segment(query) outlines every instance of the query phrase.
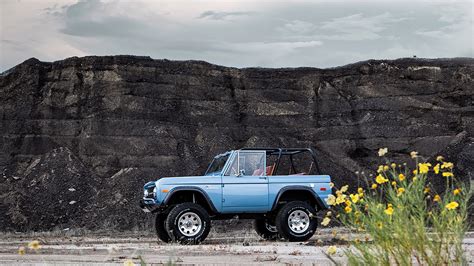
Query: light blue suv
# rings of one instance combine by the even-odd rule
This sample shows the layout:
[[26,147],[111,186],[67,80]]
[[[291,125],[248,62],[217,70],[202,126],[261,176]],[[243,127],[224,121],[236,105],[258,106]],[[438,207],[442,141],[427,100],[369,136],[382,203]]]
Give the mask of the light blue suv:
[[211,220],[228,219],[238,216],[243,219],[255,219],[255,228],[258,234],[267,239],[283,238],[292,241],[306,241],[313,235],[317,227],[316,212],[328,208],[326,200],[331,193],[330,176],[320,173],[313,149],[277,148],[256,148],[230,151],[216,156],[210,164],[204,176],[164,177],[156,181],[148,182],[144,187],[144,196],[139,205],[146,212],[156,213],[155,226],[158,237],[165,242],[176,241],[185,244],[194,244],[203,241],[208,235],[211,225]]

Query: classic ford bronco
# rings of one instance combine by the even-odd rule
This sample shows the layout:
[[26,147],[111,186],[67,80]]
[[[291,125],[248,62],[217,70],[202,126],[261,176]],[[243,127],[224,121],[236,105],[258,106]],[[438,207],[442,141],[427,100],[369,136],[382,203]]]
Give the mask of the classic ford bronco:
[[176,241],[185,244],[195,244],[204,240],[210,231],[211,220],[232,218],[236,216],[243,219],[254,219],[255,231],[265,239],[283,238],[292,241],[305,241],[312,237],[317,227],[316,212],[328,208],[326,200],[331,192],[329,176],[320,174],[315,154],[312,149],[278,148],[255,148],[230,151],[216,156],[210,164],[204,176],[164,177],[144,185],[144,196],[139,205],[146,212],[156,213],[155,228],[159,239],[165,242]]

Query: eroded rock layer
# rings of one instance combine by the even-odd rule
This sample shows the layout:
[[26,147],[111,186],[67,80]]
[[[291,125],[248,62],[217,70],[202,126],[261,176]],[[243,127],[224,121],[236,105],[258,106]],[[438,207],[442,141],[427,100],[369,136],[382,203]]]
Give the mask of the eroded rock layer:
[[427,159],[440,154],[457,164],[457,175],[468,181],[474,174],[474,59],[444,59],[434,60],[410,59],[367,61],[332,69],[298,68],[267,69],[263,68],[229,68],[198,61],[153,60],[147,57],[114,56],[71,58],[51,63],[31,59],[0,75],[0,230],[45,230],[71,228],[99,229],[103,228],[132,229],[145,227],[150,220],[136,207],[144,182],[164,176],[192,175],[201,174],[215,154],[231,149],[256,146],[313,147],[317,150],[321,170],[333,176],[336,184],[350,183],[353,187],[364,182],[354,174],[357,170],[368,175],[385,159],[377,157],[377,148],[388,147],[390,159],[400,162],[409,161],[407,154],[414,149]]

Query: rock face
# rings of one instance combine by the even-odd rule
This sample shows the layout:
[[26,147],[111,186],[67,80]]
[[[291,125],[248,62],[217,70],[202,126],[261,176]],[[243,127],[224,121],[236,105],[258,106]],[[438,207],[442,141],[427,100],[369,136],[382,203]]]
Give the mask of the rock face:
[[0,230],[39,230],[62,229],[69,227],[127,229],[141,228],[148,225],[150,218],[142,214],[137,205],[144,182],[166,176],[202,174],[213,156],[226,150],[244,147],[280,146],[285,147],[315,147],[322,172],[332,175],[336,183],[363,184],[363,179],[355,175],[355,171],[370,173],[385,159],[377,157],[378,147],[389,147],[389,158],[398,162],[410,161],[407,154],[414,149],[427,159],[442,154],[457,165],[457,174],[466,180],[472,179],[474,171],[474,59],[402,59],[391,61],[368,61],[331,69],[299,68],[266,69],[262,68],[239,69],[213,65],[205,62],[156,60],[146,57],[115,56],[71,58],[51,63],[31,59],[0,75]]

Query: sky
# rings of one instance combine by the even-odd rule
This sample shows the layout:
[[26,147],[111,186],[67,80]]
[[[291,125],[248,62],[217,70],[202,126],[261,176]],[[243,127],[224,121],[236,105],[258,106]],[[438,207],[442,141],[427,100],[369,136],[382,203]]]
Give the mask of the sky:
[[451,1],[413,0],[379,0],[371,1],[341,0],[309,1],[295,0],[289,1],[249,0],[233,1],[129,0],[0,0],[0,73],[32,57],[45,61],[54,61],[74,56],[126,54],[148,56],[156,59],[201,60],[216,64],[235,67],[295,67],[306,66],[324,68],[333,67],[370,59],[391,59],[416,56],[425,58],[474,57],[473,0]]

